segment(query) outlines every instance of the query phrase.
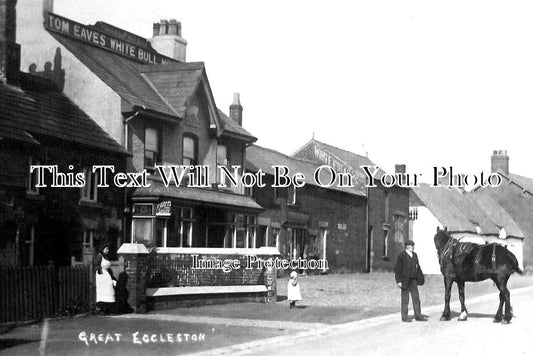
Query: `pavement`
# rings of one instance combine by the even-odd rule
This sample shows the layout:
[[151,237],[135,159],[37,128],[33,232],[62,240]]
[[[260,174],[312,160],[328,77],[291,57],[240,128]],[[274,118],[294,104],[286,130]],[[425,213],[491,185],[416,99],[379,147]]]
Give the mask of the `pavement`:
[[[38,324],[19,327],[0,335],[0,355],[70,355],[74,354],[89,355],[144,355],[148,354],[169,355],[189,354],[204,355],[215,355],[268,353],[280,348],[301,343],[305,345],[312,339],[320,345],[320,340],[355,333],[361,335],[361,331],[374,330],[387,327],[394,331],[400,324],[400,314],[385,311],[382,315],[349,322],[344,321],[354,312],[350,308],[309,306],[302,305],[290,311],[286,301],[273,304],[244,303],[185,308],[141,314],[130,314],[115,316],[83,316],[66,319],[51,319]],[[468,306],[488,301],[495,309],[498,298],[496,292],[479,297],[467,299]],[[442,304],[423,308],[423,312],[435,320],[442,310]],[[511,290],[511,296],[533,295],[533,286]],[[458,302],[452,304],[452,310],[459,309]]]

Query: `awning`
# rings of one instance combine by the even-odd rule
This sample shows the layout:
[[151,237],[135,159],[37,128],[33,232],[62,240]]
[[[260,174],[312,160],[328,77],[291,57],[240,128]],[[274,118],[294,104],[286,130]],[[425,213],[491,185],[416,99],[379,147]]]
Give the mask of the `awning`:
[[183,200],[193,204],[220,207],[229,207],[248,210],[265,210],[250,197],[241,195],[208,189],[185,187],[175,187],[173,184],[166,188],[162,182],[150,180],[150,187],[145,187],[137,188],[133,196],[133,200],[142,200],[142,198],[173,198]]

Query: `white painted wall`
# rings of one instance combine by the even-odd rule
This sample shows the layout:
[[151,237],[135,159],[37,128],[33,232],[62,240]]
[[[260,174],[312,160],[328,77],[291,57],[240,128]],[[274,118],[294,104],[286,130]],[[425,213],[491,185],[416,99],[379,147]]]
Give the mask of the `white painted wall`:
[[440,269],[437,252],[434,242],[434,235],[435,237],[437,227],[443,227],[440,223],[426,207],[420,206],[422,207],[418,207],[418,220],[410,220],[410,230],[411,238],[415,243],[415,251],[418,255],[420,266],[425,274],[441,274]]
[[62,67],[65,71],[65,82],[64,93],[94,120],[119,143],[123,145],[123,129],[121,109],[121,99],[116,93],[78,60],[74,55],[69,52],[43,28],[43,0],[17,0],[17,41],[21,46],[21,71],[29,73],[29,66],[34,62],[37,66],[37,71],[43,71],[46,61],[53,62],[57,47],[61,49],[62,61]]

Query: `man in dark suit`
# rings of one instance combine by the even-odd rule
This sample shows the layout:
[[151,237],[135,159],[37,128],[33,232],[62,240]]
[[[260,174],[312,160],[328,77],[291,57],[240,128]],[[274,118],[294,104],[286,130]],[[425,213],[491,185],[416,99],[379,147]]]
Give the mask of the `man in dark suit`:
[[413,302],[413,307],[416,321],[428,321],[421,313],[421,308],[417,280],[417,274],[419,266],[418,258],[414,250],[414,242],[410,240],[405,242],[405,250],[400,253],[397,257],[394,270],[396,283],[401,290],[401,315],[403,323],[412,321],[408,317],[409,294],[411,294]]

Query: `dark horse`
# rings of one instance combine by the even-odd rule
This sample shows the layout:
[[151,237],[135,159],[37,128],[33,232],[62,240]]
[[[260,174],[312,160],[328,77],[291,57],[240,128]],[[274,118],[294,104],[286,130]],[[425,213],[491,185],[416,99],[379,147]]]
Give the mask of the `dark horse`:
[[[460,242],[449,235],[446,228],[443,230],[437,227],[437,233],[434,238],[435,245],[437,249],[441,271],[444,277],[445,291],[445,308],[440,320],[450,320],[450,301],[452,285],[455,281],[458,287],[461,312],[459,320],[467,320],[467,310],[465,306],[464,290],[466,281],[476,282],[492,278],[500,292],[499,297],[500,303],[493,322],[509,323],[513,315],[510,303],[510,293],[507,287],[508,278],[516,271],[521,274],[516,257],[504,246],[494,243],[482,245],[465,242]],[[502,310],[505,303],[505,315],[502,316]]]

